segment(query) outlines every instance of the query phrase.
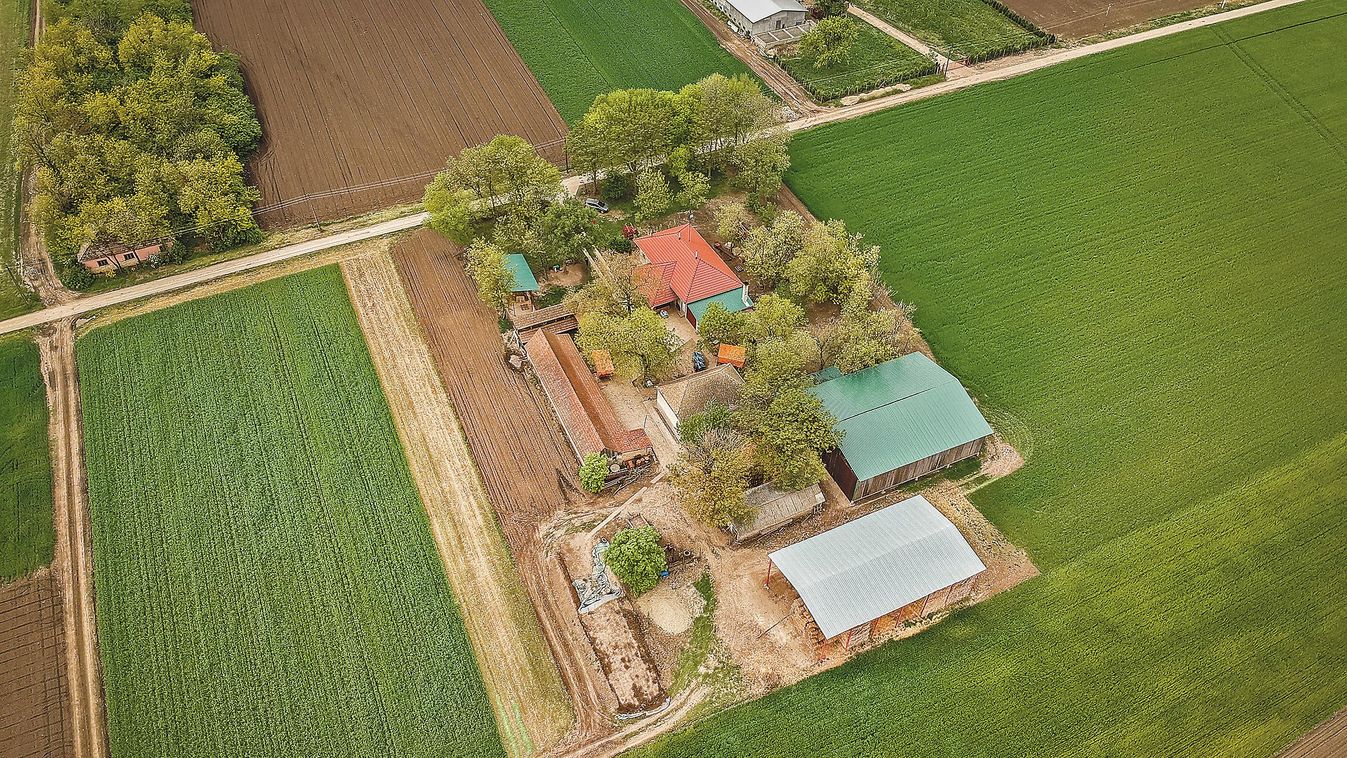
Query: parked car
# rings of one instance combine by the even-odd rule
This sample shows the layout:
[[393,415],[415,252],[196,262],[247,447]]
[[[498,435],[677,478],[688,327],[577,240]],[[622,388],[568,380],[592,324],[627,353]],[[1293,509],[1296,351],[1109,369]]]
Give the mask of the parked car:
[[600,213],[608,213],[610,209],[608,205],[602,201],[596,198],[587,198],[583,201],[586,206],[599,212]]

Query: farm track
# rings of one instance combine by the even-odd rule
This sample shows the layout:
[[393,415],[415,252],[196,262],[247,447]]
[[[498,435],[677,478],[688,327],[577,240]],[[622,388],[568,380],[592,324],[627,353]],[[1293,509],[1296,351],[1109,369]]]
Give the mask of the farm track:
[[320,219],[331,219],[419,198],[424,184],[449,155],[501,133],[515,133],[538,145],[562,139],[566,125],[480,0],[405,0],[379,9],[377,23],[368,4],[354,0],[199,0],[194,5],[197,26],[218,46],[238,53],[263,127],[263,146],[249,167],[262,193],[261,207],[292,203],[261,215],[265,227],[282,227]]
[[[506,546],[464,437],[391,258],[385,251],[344,261],[340,266],[388,402],[480,668],[495,710],[502,741],[513,755],[526,755],[552,746],[570,727],[572,716],[561,682]],[[517,734],[520,718],[526,734]]]
[[10,758],[51,758],[74,755],[70,739],[71,728],[68,701],[65,640],[62,628],[62,593],[58,582],[50,568],[45,568],[0,588],[0,754]]
[[1127,27],[1171,14],[1217,4],[1212,0],[1003,0],[1008,7],[1046,31],[1063,38],[1073,39]]
[[545,558],[538,528],[557,514],[579,492],[573,479],[576,463],[543,399],[527,378],[507,368],[496,316],[479,301],[467,276],[455,258],[457,247],[427,228],[407,238],[394,248],[394,261],[453,407],[460,419],[482,479],[572,701],[577,726],[566,742],[584,744],[611,731],[604,713],[611,712],[614,696],[592,661],[593,656],[568,597],[568,586],[557,561]]
[[58,579],[63,600],[63,632],[72,726],[71,739],[74,755],[102,758],[107,755],[106,723],[104,717],[102,677],[95,622],[93,571],[78,378],[75,360],[73,324],[64,322],[45,328],[37,339],[48,396],[56,543],[53,571]]

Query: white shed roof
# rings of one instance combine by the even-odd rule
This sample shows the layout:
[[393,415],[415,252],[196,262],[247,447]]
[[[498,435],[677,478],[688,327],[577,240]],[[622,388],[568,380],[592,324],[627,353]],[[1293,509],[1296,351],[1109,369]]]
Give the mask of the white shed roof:
[[982,572],[986,568],[955,526],[922,496],[916,496],[771,553],[769,557],[795,588],[825,636],[830,638]]
[[746,17],[752,24],[784,11],[803,11],[807,8],[798,0],[727,0],[730,4]]

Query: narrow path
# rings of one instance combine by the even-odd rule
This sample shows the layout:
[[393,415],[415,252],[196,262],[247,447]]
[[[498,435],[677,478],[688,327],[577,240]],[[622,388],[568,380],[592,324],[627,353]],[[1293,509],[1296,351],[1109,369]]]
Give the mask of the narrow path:
[[45,327],[37,340],[50,411],[49,431],[53,472],[54,524],[57,538],[53,567],[62,588],[67,677],[71,698],[72,741],[75,755],[103,758],[107,755],[101,669],[96,633],[91,539],[85,474],[73,324],[67,321]]

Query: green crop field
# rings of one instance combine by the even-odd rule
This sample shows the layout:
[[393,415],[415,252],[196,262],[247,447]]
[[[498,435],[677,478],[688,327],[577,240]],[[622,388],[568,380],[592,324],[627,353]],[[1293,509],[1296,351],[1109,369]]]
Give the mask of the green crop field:
[[596,96],[616,89],[643,88],[674,90],[716,72],[727,75],[749,73],[745,65],[721,47],[706,26],[677,0],[485,0],[488,7],[565,120],[572,124],[584,114]]
[[15,76],[19,69],[20,54],[29,41],[31,2],[27,0],[0,0],[0,320],[33,310],[38,304],[36,296],[21,284],[16,255],[18,239],[20,204],[20,179],[10,147],[16,81]]
[[827,68],[815,67],[813,58],[797,54],[779,59],[780,65],[815,97],[825,101],[871,90],[934,72],[936,68],[934,61],[906,46],[869,24],[858,19],[854,21],[861,34],[853,47],[851,57],[846,63]]
[[78,341],[94,543],[97,616],[112,756],[248,756],[503,755],[490,706],[339,270],[329,267],[99,327]]
[[888,23],[905,31],[957,59],[984,60],[1046,44],[1048,40],[1046,36],[1022,27],[1004,13],[983,0],[856,0],[856,5],[868,10]]
[[803,134],[794,141],[790,183],[817,215],[842,218],[884,249],[882,271],[901,297],[918,305],[917,319],[941,361],[964,380],[1028,458],[1027,467],[972,494],[973,502],[1032,556],[1043,576],[954,616],[911,640],[889,643],[843,666],[707,720],[641,753],[666,756],[772,755],[777,756],[1252,756],[1269,755],[1347,703],[1347,401],[1347,73],[1339,53],[1347,41],[1347,12],[1340,0],[1311,1]]
[[52,516],[52,473],[47,432],[48,412],[36,345],[26,334],[0,338],[0,442],[0,583],[25,575],[51,561],[54,539]]

